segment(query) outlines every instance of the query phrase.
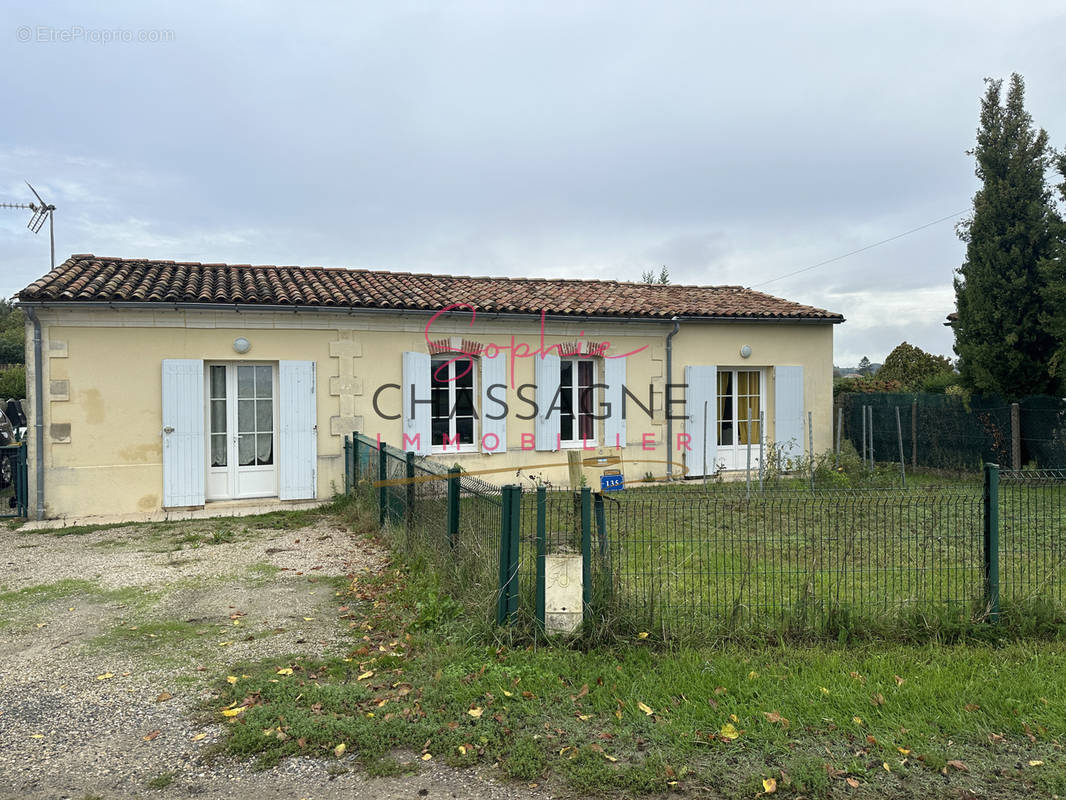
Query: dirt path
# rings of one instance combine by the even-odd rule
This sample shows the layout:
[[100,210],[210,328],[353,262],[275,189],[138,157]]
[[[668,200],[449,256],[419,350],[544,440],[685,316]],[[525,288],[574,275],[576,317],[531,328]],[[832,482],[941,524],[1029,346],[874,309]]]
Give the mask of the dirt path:
[[295,758],[267,771],[256,771],[247,764],[204,756],[222,734],[222,725],[194,723],[192,710],[213,694],[206,681],[247,661],[337,652],[347,647],[344,622],[338,620],[339,594],[349,576],[380,568],[385,555],[362,538],[352,536],[329,516],[311,516],[302,527],[290,527],[293,519],[278,514],[267,520],[207,520],[124,527],[67,535],[52,531],[0,533],[0,798],[58,798],[118,800],[128,798],[400,798],[547,797],[547,793],[492,781],[491,772],[456,771],[439,764],[419,762],[415,775],[367,780],[349,763]]

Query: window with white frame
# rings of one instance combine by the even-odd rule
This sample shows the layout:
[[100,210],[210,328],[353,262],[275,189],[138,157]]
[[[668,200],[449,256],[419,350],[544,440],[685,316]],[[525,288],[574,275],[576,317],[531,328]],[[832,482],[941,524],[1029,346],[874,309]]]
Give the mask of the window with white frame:
[[740,446],[759,443],[761,436],[760,424],[761,402],[761,372],[757,370],[732,370],[720,368],[718,372],[718,447]]
[[432,360],[430,378],[431,402],[431,441],[433,448],[442,450],[475,446],[475,402],[474,363],[473,359],[452,359],[441,358]]
[[595,406],[596,361],[588,358],[576,358],[560,360],[560,439],[563,444],[585,444],[597,441],[596,431]]

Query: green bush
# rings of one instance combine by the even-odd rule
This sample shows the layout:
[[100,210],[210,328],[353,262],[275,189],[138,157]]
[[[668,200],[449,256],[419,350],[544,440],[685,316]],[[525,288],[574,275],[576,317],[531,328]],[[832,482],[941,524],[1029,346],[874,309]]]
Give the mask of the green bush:
[[958,373],[950,372],[943,372],[937,374],[931,375],[921,380],[918,388],[920,392],[934,394],[945,394],[949,388],[959,386],[961,381],[961,377]]
[[10,398],[21,399],[27,397],[26,390],[26,375],[24,366],[17,366],[0,370],[0,401],[5,401]]

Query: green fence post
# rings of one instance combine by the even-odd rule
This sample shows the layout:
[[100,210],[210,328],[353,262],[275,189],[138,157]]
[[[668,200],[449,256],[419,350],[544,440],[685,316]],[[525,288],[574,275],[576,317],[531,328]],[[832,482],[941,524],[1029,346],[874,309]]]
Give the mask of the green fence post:
[[536,578],[535,601],[535,614],[538,625],[544,631],[545,623],[545,602],[546,566],[546,488],[542,485],[537,487],[536,504]]
[[999,466],[992,463],[985,463],[984,468],[984,523],[983,527],[984,539],[984,592],[989,621],[997,624],[1000,616],[999,574]]
[[387,457],[386,443],[383,440],[379,442],[378,453],[379,515],[379,525],[383,527],[385,525],[388,509],[388,500],[387,487],[385,483],[387,479],[387,465],[386,461]]
[[597,532],[599,551],[601,561],[606,561],[607,551],[606,524],[605,517],[605,506],[603,494],[598,492],[594,494],[594,510]]
[[415,496],[416,498],[414,476],[415,478],[415,453],[412,451],[406,451],[405,455],[406,499],[406,507],[405,511],[406,523],[408,530],[412,529],[414,520]]
[[450,547],[454,549],[458,543],[460,510],[460,471],[458,467],[453,467],[449,469],[447,502],[448,506],[448,534]]
[[587,620],[589,615],[591,596],[591,526],[592,506],[591,489],[587,487],[582,487],[580,495],[581,544],[582,560],[582,580],[583,620]]
[[509,579],[509,571],[511,560],[510,552],[511,542],[510,531],[512,498],[509,486],[503,486],[501,494],[501,510],[500,521],[498,590],[496,614],[496,624],[502,626],[507,622]]
[[359,447],[360,435],[358,431],[353,431],[352,436],[351,470],[352,472],[352,486],[353,490],[358,486],[360,478],[360,473],[361,469]]
[[511,518],[510,525],[510,554],[507,616],[510,624],[517,618],[519,597],[520,532],[521,518],[521,485],[511,485],[512,499],[510,513]]
[[351,440],[349,436],[345,434],[343,443],[344,461],[344,494],[347,495],[351,492]]

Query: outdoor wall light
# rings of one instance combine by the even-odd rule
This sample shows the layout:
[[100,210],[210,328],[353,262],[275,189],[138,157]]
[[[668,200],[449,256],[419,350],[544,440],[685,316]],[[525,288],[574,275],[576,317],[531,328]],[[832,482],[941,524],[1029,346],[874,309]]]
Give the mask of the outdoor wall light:
[[251,344],[247,338],[239,337],[233,341],[233,350],[239,354],[246,354],[251,348]]
[[752,352],[752,348],[748,345],[743,345],[740,349],[740,354],[742,358],[746,359],[750,357]]

